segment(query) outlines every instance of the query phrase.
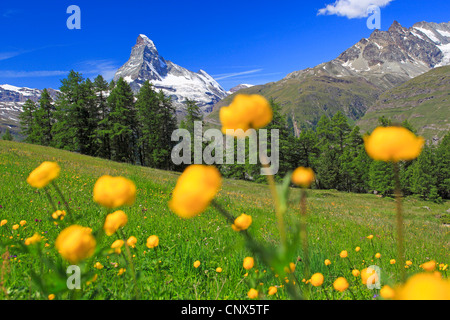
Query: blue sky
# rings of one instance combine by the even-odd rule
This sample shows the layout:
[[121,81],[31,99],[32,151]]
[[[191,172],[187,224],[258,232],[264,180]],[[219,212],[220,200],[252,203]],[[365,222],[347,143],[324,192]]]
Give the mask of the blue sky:
[[[300,70],[333,59],[346,49],[373,32],[366,27],[367,17],[361,17],[361,3],[378,3],[381,8],[381,29],[386,31],[395,19],[407,28],[420,21],[437,22],[450,22],[450,0],[417,1],[413,0],[369,0],[269,1],[263,0],[193,1],[110,1],[52,0],[48,1],[3,1],[0,5],[0,84],[8,84],[42,89],[46,87],[59,88],[61,79],[72,69],[83,73],[85,77],[93,78],[100,73],[110,80],[117,69],[128,60],[131,49],[140,33],[145,34],[153,41],[164,58],[193,71],[204,70],[217,79],[226,90],[240,83],[260,84],[279,80],[292,71]],[[69,30],[65,24],[70,15],[65,12],[70,5],[78,5],[81,10],[81,30]]]

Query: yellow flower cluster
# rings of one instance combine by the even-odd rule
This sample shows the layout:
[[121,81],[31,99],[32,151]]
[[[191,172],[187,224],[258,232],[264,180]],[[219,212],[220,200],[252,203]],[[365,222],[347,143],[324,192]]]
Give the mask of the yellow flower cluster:
[[401,127],[392,126],[392,127],[377,127],[370,136],[364,136],[365,148],[368,155],[375,160],[396,162],[404,160],[412,160],[418,157],[421,152],[425,141],[422,137],[418,137],[408,129]]
[[120,210],[108,215],[107,216],[105,220],[105,221],[103,229],[104,228],[105,233],[109,236],[113,235],[119,228],[123,227],[127,224],[128,220],[128,219],[127,215],[122,211]]
[[[222,126],[222,132],[226,135],[228,129],[236,130],[241,129],[245,132],[249,129],[258,129],[267,125],[272,121],[273,113],[269,102],[261,95],[251,95],[237,94],[233,101],[228,107],[222,107],[220,110],[220,119]],[[234,136],[240,136],[240,134],[235,132]]]
[[60,172],[60,168],[58,164],[54,162],[45,161],[41,165],[31,172],[27,180],[28,184],[36,188],[43,188],[49,184],[50,182],[59,177]]
[[170,209],[179,216],[186,219],[191,218],[201,213],[205,210],[216,195],[220,188],[222,179],[218,169],[212,166],[198,165],[190,165],[183,173],[178,180],[172,195],[172,198],[169,202]]
[[300,167],[293,171],[291,181],[295,184],[302,187],[307,188],[313,183],[315,179],[315,175],[312,169],[310,168]]
[[59,220],[63,220],[66,215],[66,211],[62,210],[58,210],[56,211],[52,214],[52,218],[56,220],[59,219]]
[[123,177],[113,177],[108,175],[104,175],[98,179],[94,186],[93,195],[94,201],[107,208],[116,208],[125,205],[131,205],[134,203],[136,196],[136,188],[134,183],[130,180]]
[[56,239],[55,246],[63,258],[64,258],[73,264],[77,264],[79,261],[83,260],[92,256],[95,251],[96,245],[96,241],[92,234],[92,229],[84,227],[77,225],[72,225],[62,231]]

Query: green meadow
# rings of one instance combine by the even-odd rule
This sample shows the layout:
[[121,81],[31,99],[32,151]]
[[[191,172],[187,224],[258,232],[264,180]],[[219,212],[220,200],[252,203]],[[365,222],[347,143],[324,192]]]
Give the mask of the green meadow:
[[[129,178],[137,185],[137,197],[133,206],[120,208],[128,215],[128,224],[122,229],[125,237],[135,236],[138,240],[136,248],[129,248],[136,273],[137,292],[140,299],[246,299],[250,288],[259,289],[261,299],[288,299],[285,275],[278,275],[256,258],[254,268],[248,271],[243,268],[243,258],[252,255],[240,234],[234,231],[224,217],[212,207],[196,218],[183,220],[169,210],[167,205],[179,174],[171,172],[118,163],[51,148],[0,140],[0,219],[9,221],[0,230],[0,253],[2,257],[0,280],[0,299],[48,299],[48,294],[55,294],[56,299],[136,299],[136,292],[132,289],[134,281],[132,270],[124,256],[108,252],[109,247],[118,237],[117,233],[111,237],[103,236],[97,246],[106,249],[83,263],[82,289],[68,292],[65,288],[65,282],[56,276],[58,272],[46,261],[50,260],[67,267],[54,246],[55,240],[62,229],[62,224],[56,226],[51,216],[54,211],[45,193],[28,185],[26,180],[30,172],[44,161],[56,161],[61,167],[61,175],[56,181],[71,209],[78,217],[77,224],[100,231],[107,211],[93,201],[92,194],[95,181],[103,175],[122,176]],[[379,290],[370,290],[361,283],[361,279],[352,275],[352,269],[361,270],[371,265],[379,265],[382,271],[382,284],[394,285],[399,279],[398,264],[390,264],[390,259],[396,259],[395,200],[371,194],[344,193],[331,190],[308,190],[307,195],[309,245],[312,273],[320,272],[326,277],[322,287],[316,288],[303,282],[303,266],[301,247],[291,259],[297,265],[294,274],[298,286],[308,288],[311,299],[378,299]],[[450,262],[450,241],[447,211],[450,207],[450,201],[439,204],[421,200],[417,197],[407,197],[404,202],[406,260],[414,262],[406,271],[408,276],[422,271],[419,265],[430,260],[446,264]],[[253,220],[249,233],[266,246],[278,246],[280,238],[270,191],[267,185],[234,180],[223,180],[222,190],[218,194],[217,201],[235,216],[245,213],[252,216]],[[290,195],[290,206],[285,218],[287,232],[299,219],[300,190],[292,188]],[[22,250],[20,244],[37,232],[44,237],[41,243],[41,260]],[[343,276],[349,281],[351,291],[339,292],[333,289],[334,279]],[[161,241],[156,249],[148,249],[145,244],[150,235],[157,235]],[[55,191],[49,188],[50,195],[59,209],[65,210],[64,204]],[[277,293],[271,296],[267,294],[269,286],[277,286]],[[13,231],[12,226],[26,219],[26,224]],[[340,258],[339,253],[343,250],[348,250],[348,258]],[[99,261],[104,267],[101,271],[93,267]],[[202,263],[197,269],[192,265],[197,259]],[[331,265],[325,266],[324,259],[330,259]],[[33,274],[41,275],[37,284]],[[380,259],[375,258],[376,253],[382,254]],[[119,275],[121,267],[127,270]],[[448,271],[441,271],[445,278]],[[96,280],[89,282],[96,273]],[[374,236],[372,240],[366,238],[370,235]],[[219,266],[223,272],[215,271]]]

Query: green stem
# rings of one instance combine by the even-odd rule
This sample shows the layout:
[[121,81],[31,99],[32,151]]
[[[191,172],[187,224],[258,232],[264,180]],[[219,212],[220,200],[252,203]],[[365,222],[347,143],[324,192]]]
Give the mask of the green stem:
[[74,222],[72,213],[68,203],[65,199],[65,198],[63,194],[57,185],[56,182],[52,181],[52,184],[56,191],[60,197],[66,208],[66,209],[68,216],[69,222],[72,223]]
[[403,216],[402,203],[402,196],[400,184],[399,171],[399,167],[397,162],[393,162],[394,170],[395,190],[396,206],[397,212],[396,216],[397,224],[397,245],[399,265],[400,267],[401,280],[403,283],[406,279],[405,269],[404,267],[405,263],[404,244]]

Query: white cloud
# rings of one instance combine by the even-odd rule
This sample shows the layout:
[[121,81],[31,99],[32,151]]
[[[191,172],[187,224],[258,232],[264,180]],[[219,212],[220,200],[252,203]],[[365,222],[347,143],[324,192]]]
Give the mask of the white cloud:
[[67,71],[51,70],[27,71],[23,71],[5,70],[0,70],[0,77],[7,78],[20,78],[41,77],[48,77],[66,75],[70,72]]
[[213,75],[213,78],[216,80],[220,80],[229,78],[236,77],[249,74],[256,73],[261,71],[264,69],[253,69],[255,70],[243,71],[244,72],[229,73]]
[[88,60],[90,61],[85,61],[80,64],[83,70],[79,72],[87,75],[102,75],[106,81],[112,80],[118,68],[113,61],[107,60]]
[[333,15],[344,16],[350,19],[367,17],[369,15],[367,11],[368,7],[372,5],[377,6],[381,8],[386,6],[394,0],[337,0],[335,3],[327,5],[323,8],[318,11],[318,15]]

